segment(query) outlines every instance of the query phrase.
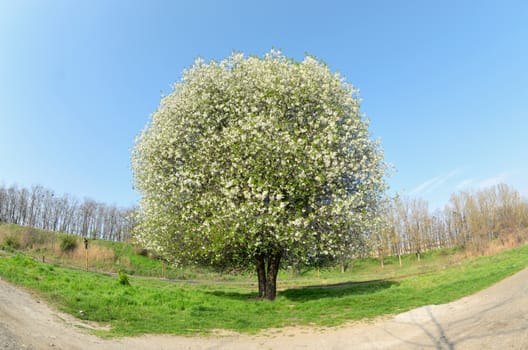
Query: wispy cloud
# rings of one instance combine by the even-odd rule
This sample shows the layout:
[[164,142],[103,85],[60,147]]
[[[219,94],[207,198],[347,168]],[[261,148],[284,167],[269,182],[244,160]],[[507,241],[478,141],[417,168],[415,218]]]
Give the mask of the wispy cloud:
[[421,193],[426,189],[430,187],[439,181],[440,177],[434,177],[422,183],[410,191],[409,195],[415,195]]
[[465,179],[458,183],[455,187],[458,191],[466,189],[472,187],[475,181],[475,179],[471,178],[467,178],[469,179]]
[[509,172],[504,171],[494,176],[480,180],[473,178],[468,178],[461,181],[454,188],[459,191],[463,190],[472,189],[481,189],[491,187],[501,183],[507,183],[511,176]]
[[478,182],[477,187],[480,188],[485,188],[497,185],[498,184],[507,182],[510,176],[510,172],[503,172],[495,176],[487,178]]
[[413,196],[415,195],[424,194],[430,193],[453,177],[459,173],[458,168],[446,174],[437,176],[427,180],[417,186],[408,193]]

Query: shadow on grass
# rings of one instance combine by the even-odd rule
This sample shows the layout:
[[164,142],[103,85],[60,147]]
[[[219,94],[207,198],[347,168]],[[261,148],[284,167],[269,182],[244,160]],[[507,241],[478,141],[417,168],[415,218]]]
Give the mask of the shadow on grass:
[[258,293],[256,292],[236,292],[216,291],[213,291],[209,292],[204,292],[207,294],[212,295],[223,298],[227,298],[235,300],[243,301],[254,300],[258,300]]
[[290,289],[280,292],[280,296],[284,297],[292,301],[302,302],[326,298],[338,298],[351,295],[356,295],[373,294],[389,288],[394,285],[398,285],[400,282],[388,280],[371,280],[373,281],[355,282],[348,282],[336,284],[312,286]]
[[[388,280],[370,280],[372,281],[354,282],[349,282],[325,285],[318,285],[295,288],[279,291],[278,295],[292,301],[301,302],[326,298],[338,298],[351,295],[360,295],[377,293],[394,285],[398,285],[400,282]],[[223,297],[241,301],[254,300],[259,300],[256,292],[238,292],[212,291],[206,293],[219,297]]]

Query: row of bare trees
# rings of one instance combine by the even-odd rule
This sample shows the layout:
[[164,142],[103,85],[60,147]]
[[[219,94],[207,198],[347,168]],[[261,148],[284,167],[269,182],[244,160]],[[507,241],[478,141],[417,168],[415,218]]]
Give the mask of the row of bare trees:
[[439,248],[462,247],[480,251],[491,241],[512,234],[526,234],[528,227],[528,202],[521,197],[519,193],[508,185],[501,184],[493,187],[472,192],[460,192],[452,195],[449,202],[444,209],[430,213],[427,202],[421,199],[396,197],[386,202],[383,212],[383,219],[379,229],[372,236],[372,243],[379,256],[415,253],[419,259],[422,252]]
[[74,197],[66,194],[61,196],[56,195],[53,191],[39,185],[33,186],[29,189],[25,188],[19,188],[15,185],[6,188],[0,184],[0,222],[12,223],[52,231],[58,231],[87,237],[118,241],[124,241],[129,240],[134,223],[134,208],[120,208],[114,205],[108,205],[87,198],[81,201]]
[[[371,253],[382,257],[390,255],[399,256],[413,252],[419,260],[422,252],[440,248],[459,247],[469,248],[478,251],[484,248],[488,242],[513,233],[528,233],[528,202],[515,190],[504,183],[493,187],[472,192],[460,192],[452,195],[450,200],[444,209],[430,213],[427,201],[416,198],[403,198],[398,196],[386,201],[383,210],[383,219],[378,230],[372,232],[370,242]],[[28,188],[19,188],[15,185],[8,187],[0,186],[0,222],[12,223],[46,230],[63,232],[91,238],[119,241],[128,241],[135,223],[135,208],[123,208],[98,202],[88,198],[81,201],[70,195],[57,196],[53,191],[38,185]]]

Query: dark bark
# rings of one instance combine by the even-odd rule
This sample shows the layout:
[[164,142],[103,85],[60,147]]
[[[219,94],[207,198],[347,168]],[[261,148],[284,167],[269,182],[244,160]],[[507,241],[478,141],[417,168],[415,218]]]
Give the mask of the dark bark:
[[258,279],[259,298],[274,300],[276,297],[276,283],[278,272],[280,267],[280,263],[282,255],[281,253],[275,253],[270,255],[260,254],[255,256],[255,260]]
[[343,256],[341,259],[341,263],[340,265],[341,269],[341,273],[345,273],[348,268],[348,264],[345,258]]
[[281,254],[276,252],[268,257],[267,275],[266,286],[266,293],[265,298],[269,300],[274,300],[276,297],[276,283],[278,271],[280,266]]
[[265,258],[263,254],[262,254],[255,256],[256,263],[256,267],[258,279],[258,282],[259,298],[264,298],[266,295],[266,277]]

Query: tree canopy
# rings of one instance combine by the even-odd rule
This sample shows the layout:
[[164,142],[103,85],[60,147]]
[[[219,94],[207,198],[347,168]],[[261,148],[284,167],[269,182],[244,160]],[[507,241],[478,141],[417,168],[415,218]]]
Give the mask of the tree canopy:
[[262,57],[247,57],[237,52],[221,62],[197,60],[183,75],[170,94],[163,98],[159,107],[136,141],[132,156],[132,165],[136,187],[141,193],[139,225],[136,230],[137,239],[146,246],[157,250],[166,258],[176,263],[205,263],[228,266],[254,263],[258,272],[260,296],[274,300],[276,293],[276,276],[281,260],[286,257],[303,260],[319,256],[339,256],[348,252],[349,248],[376,220],[376,210],[381,193],[384,189],[382,152],[379,143],[370,139],[367,121],[361,116],[357,91],[341,77],[315,58],[308,56],[301,62],[296,62],[274,50]]

